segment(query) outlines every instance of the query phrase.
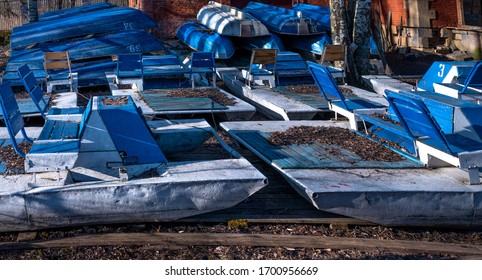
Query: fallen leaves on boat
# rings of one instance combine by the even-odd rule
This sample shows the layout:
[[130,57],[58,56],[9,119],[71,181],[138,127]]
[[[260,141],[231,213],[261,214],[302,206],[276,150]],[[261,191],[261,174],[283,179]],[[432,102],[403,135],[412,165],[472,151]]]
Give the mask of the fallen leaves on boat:
[[[9,145],[0,147],[0,162],[5,163],[5,170],[4,174],[10,175],[22,173],[25,173],[24,163],[24,159],[17,154],[12,145]],[[28,153],[32,145],[24,141],[19,144],[19,149],[25,153]]]
[[[395,162],[403,159],[400,155],[385,147],[381,144],[370,140],[353,132],[343,128],[335,127],[323,127],[301,126],[295,126],[283,132],[272,132],[268,140],[270,144],[277,145],[310,144],[317,143],[331,145],[335,145],[359,155],[363,160],[376,161]],[[336,154],[337,151],[333,149],[329,152]]]
[[[320,91],[317,85],[305,84],[300,84],[298,85],[294,85],[286,86],[286,90],[290,92],[301,93],[313,93],[320,94]],[[346,87],[340,86],[339,85],[339,90],[346,95],[354,95],[352,89]]]
[[229,97],[222,93],[219,89],[213,88],[197,88],[193,89],[175,89],[154,91],[150,91],[150,93],[165,93],[169,96],[174,97],[184,97],[188,98],[201,97],[206,97],[212,99],[213,101],[225,106],[234,106],[236,103],[234,98]]
[[128,104],[128,100],[127,96],[119,96],[115,97],[106,97],[102,99],[102,101],[103,105],[118,106],[124,105]]

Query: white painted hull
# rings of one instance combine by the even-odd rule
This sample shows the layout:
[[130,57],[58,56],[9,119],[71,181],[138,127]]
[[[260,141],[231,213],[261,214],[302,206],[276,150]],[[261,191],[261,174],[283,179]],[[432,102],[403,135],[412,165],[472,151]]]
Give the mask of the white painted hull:
[[269,35],[269,31],[261,22],[244,12],[236,8],[230,6],[217,3],[217,2],[212,1],[200,9],[197,15],[197,20],[202,24],[219,34],[225,36],[246,37],[265,36]]
[[57,179],[57,173],[45,173],[37,175],[37,184],[48,182],[49,186],[34,187],[31,183],[33,178],[31,174],[0,177],[0,232],[35,230],[49,228],[99,224],[151,222],[168,221],[235,206],[267,184],[266,178],[245,159],[231,159],[199,162],[186,162],[170,163],[158,169],[161,176],[150,178],[122,181],[114,176],[100,176],[95,181],[73,182],[77,172],[95,177],[96,173],[89,174],[86,170],[74,169],[69,173],[62,173],[58,186],[53,180]]
[[478,227],[482,226],[482,190],[479,186],[469,185],[466,172],[456,168],[446,168],[428,169],[424,168],[408,169],[363,168],[351,169],[331,168],[323,169],[281,169],[240,137],[236,136],[236,132],[256,130],[262,132],[282,131],[292,126],[302,125],[317,126],[332,125],[349,127],[346,122],[315,121],[304,121],[276,122],[272,121],[251,123],[231,122],[221,123],[221,127],[231,136],[256,154],[282,175],[293,187],[298,193],[320,210],[364,220],[384,225],[397,226],[447,226]]

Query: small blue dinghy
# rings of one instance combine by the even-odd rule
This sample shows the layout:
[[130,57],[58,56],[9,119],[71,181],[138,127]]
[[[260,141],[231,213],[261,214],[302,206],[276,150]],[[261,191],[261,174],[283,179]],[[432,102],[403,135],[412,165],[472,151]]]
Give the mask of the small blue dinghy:
[[247,6],[242,9],[246,12],[260,21],[272,32],[283,34],[296,35],[310,35],[324,33],[326,29],[322,23],[314,19],[303,17],[302,12],[269,5],[256,2],[249,2]]
[[176,37],[178,38],[193,49],[200,52],[212,52],[215,54],[215,58],[220,59],[227,59],[233,56],[235,50],[231,40],[227,37],[219,34],[211,30],[205,26],[195,22],[191,20],[187,22],[180,26],[176,33]]
[[53,20],[41,21],[27,24],[14,28],[11,37],[11,49],[21,49],[42,42],[54,41],[94,34],[115,33],[126,30],[158,28],[157,23],[147,14],[137,9],[120,7],[106,9],[77,14],[64,18],[63,17]]

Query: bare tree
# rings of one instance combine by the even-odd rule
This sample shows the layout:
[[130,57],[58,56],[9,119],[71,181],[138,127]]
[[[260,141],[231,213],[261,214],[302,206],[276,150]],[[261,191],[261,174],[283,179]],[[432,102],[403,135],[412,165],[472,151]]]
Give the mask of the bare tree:
[[371,35],[372,13],[372,0],[358,0],[357,3],[354,18],[353,42],[356,46],[356,50],[354,53],[354,58],[359,74],[364,75],[370,73],[370,39]]
[[[332,39],[334,44],[343,44],[348,46],[348,55],[347,59],[349,75],[348,79],[350,83],[357,84],[362,84],[361,75],[369,73],[370,40],[371,14],[371,0],[330,0],[331,18],[330,16],[331,24]],[[347,1],[349,1],[347,6]]]
[[29,21],[29,15],[28,0],[20,0],[20,8],[21,12],[22,24],[28,23]]
[[28,0],[28,14],[29,22],[34,22],[38,21],[39,17],[38,12],[38,4],[37,0]]

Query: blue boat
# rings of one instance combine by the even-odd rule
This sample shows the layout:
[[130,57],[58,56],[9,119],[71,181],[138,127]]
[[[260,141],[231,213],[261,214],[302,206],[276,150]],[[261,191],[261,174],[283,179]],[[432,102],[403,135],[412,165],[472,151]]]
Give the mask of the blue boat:
[[245,37],[265,36],[270,34],[268,30],[260,21],[237,8],[211,1],[207,5],[203,6],[199,11],[197,15],[197,20],[202,24],[219,34],[226,36]]
[[289,36],[287,35],[283,37],[285,43],[290,46],[298,50],[309,52],[319,55],[322,55],[325,44],[332,44],[332,40],[330,36],[326,34],[322,34],[318,35],[298,36]]
[[301,12],[303,17],[307,17],[315,20],[319,22],[325,29],[327,31],[331,30],[330,15],[330,9],[329,7],[319,6],[307,4],[295,4],[292,8],[293,10]]
[[158,28],[157,23],[147,14],[137,9],[116,7],[112,8],[77,14],[66,18],[59,18],[54,20],[42,21],[26,24],[13,29],[11,37],[11,49],[21,49],[39,43],[95,34],[111,33],[115,33],[126,30]]
[[[18,68],[27,63],[39,81],[45,78],[45,74],[43,66],[43,53],[47,52],[68,51],[70,57],[74,62],[73,68],[78,69],[84,73],[79,73],[79,85],[89,84],[97,84],[91,82],[93,75],[88,73],[91,69],[83,69],[85,65],[78,62],[81,60],[87,60],[95,64],[102,64],[102,59],[107,57],[111,62],[111,56],[120,53],[146,53],[163,51],[164,47],[160,41],[150,34],[142,30],[128,30],[116,34],[108,35],[101,35],[85,40],[65,40],[54,42],[49,42],[38,44],[36,48],[25,50],[12,50],[4,75],[3,80],[15,85],[21,84],[17,72]],[[105,80],[104,71],[96,72],[101,78],[95,80]],[[88,77],[86,82],[83,81],[84,77]]]
[[43,61],[43,52],[49,52],[68,51],[71,60],[91,59],[92,58],[109,56],[120,53],[144,53],[161,51],[165,49],[161,42],[152,35],[143,30],[127,30],[115,34],[103,35],[99,35],[89,39],[79,40],[65,40],[53,42],[40,43],[34,49],[20,50],[12,50],[9,63],[29,61]]
[[255,2],[249,2],[247,6],[243,8],[243,10],[260,21],[272,32],[291,35],[311,35],[324,33],[326,29],[322,23],[310,18],[303,17],[302,12],[297,11]]
[[50,20],[55,19],[66,17],[82,13],[86,13],[94,11],[116,7],[116,5],[106,2],[101,2],[95,4],[79,6],[71,8],[61,9],[52,11],[48,11],[43,13],[39,16],[39,20],[42,21]]
[[233,56],[235,50],[232,41],[227,37],[219,34],[211,30],[205,26],[195,22],[191,20],[185,23],[179,27],[176,33],[176,37],[189,46],[193,49],[200,52],[212,52],[215,54],[215,58],[220,59],[227,59]]
[[272,33],[266,36],[254,37],[233,38],[233,40],[238,47],[251,51],[254,48],[277,49],[279,51],[285,51],[284,45],[280,37],[274,33]]

